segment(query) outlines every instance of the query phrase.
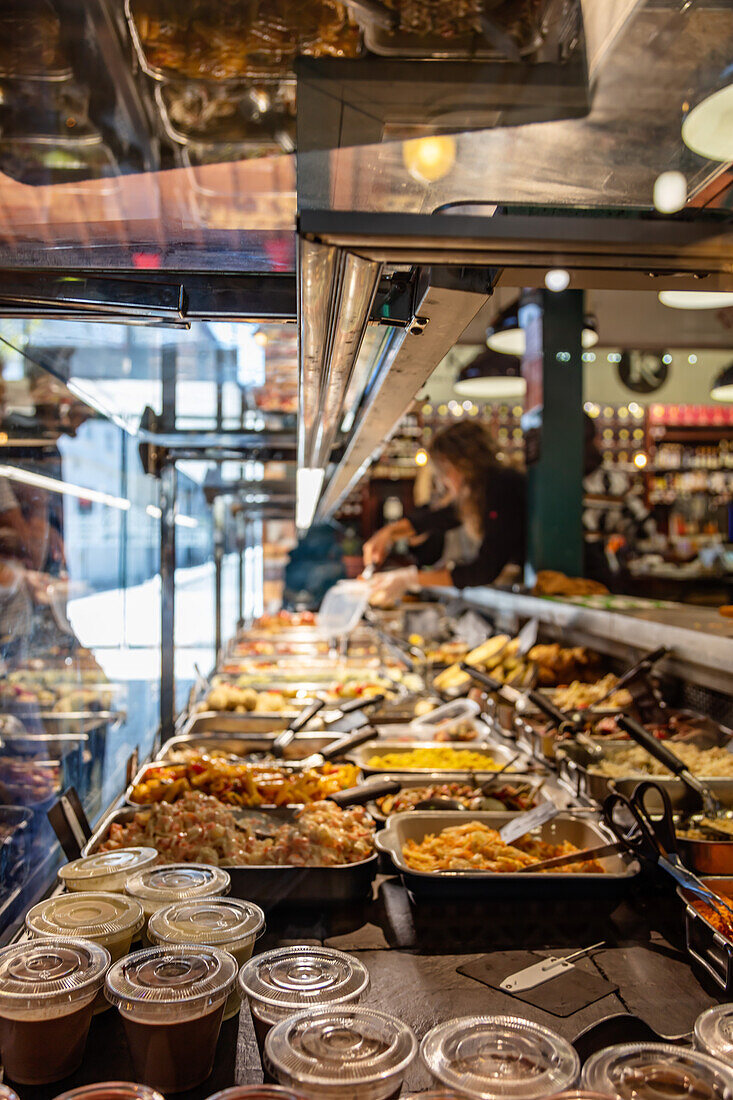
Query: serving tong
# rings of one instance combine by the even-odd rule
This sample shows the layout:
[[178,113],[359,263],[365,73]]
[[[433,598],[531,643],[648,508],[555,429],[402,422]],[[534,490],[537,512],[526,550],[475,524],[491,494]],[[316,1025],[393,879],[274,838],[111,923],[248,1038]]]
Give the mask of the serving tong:
[[678,778],[702,801],[703,813],[688,815],[686,822],[703,829],[720,838],[733,842],[733,830],[717,829],[715,825],[715,819],[733,821],[733,810],[726,808],[714,794],[708,785],[695,776],[667,746],[664,742],[659,740],[634,719],[625,714],[618,717],[618,724],[632,739]]
[[[733,924],[733,908],[719,895],[715,893],[683,865],[677,848],[675,824],[672,807],[668,793],[658,784],[646,779],[638,784],[629,798],[617,791],[610,792],[603,805],[604,819],[618,841],[638,857],[656,864],[684,888],[710,905],[725,924]],[[659,817],[657,807],[650,804],[650,797],[661,801],[662,813]]]
[[[436,797],[422,800],[415,805],[414,810],[436,810],[470,812],[461,800],[447,797]],[[500,776],[514,764],[521,754],[517,753],[490,777],[479,784],[479,789],[484,797],[490,797],[489,790]],[[532,789],[527,783],[527,790]],[[536,789],[539,792],[541,786]]]

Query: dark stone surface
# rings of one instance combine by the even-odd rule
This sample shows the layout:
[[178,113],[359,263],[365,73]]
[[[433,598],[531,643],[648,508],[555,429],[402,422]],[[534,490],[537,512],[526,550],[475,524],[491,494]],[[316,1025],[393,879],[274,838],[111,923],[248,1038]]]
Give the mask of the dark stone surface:
[[[561,900],[540,906],[524,903],[438,904],[414,908],[397,879],[379,878],[371,904],[337,912],[285,909],[268,913],[268,931],[258,943],[258,951],[279,944],[324,943],[354,952],[369,968],[372,986],[365,1003],[400,1016],[421,1037],[436,1023],[459,1016],[478,1014],[514,1014],[546,1025],[571,1040],[593,1024],[614,1013],[632,1012],[663,1035],[688,1034],[698,1014],[714,1001],[726,999],[717,988],[694,972],[684,950],[683,908],[673,891],[653,878],[640,883],[632,897],[608,914],[598,902],[582,905]],[[457,967],[488,952],[516,949],[566,952],[604,939],[607,945],[577,967],[596,971],[618,986],[618,991],[562,1019],[458,973]],[[43,1088],[19,1088],[20,1100],[50,1100],[70,1087],[96,1081],[133,1078],[118,1012],[112,1010],[94,1019],[83,1067],[71,1079]],[[261,1083],[262,1071],[249,1010],[245,1007],[238,1017],[223,1024],[214,1072],[206,1085],[180,1097],[184,1100],[201,1100],[234,1083]],[[404,1092],[419,1092],[431,1086],[426,1073],[416,1064],[407,1076]]]

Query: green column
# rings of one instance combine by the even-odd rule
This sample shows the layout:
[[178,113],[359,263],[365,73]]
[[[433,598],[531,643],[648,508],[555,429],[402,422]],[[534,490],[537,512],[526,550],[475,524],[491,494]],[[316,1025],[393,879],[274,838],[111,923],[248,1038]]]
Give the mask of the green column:
[[[544,569],[558,570],[574,577],[583,575],[582,492],[584,439],[582,367],[583,292],[574,290],[557,293],[544,290],[541,294],[542,309],[533,324],[541,327],[542,424],[539,459],[529,467],[528,490],[528,563],[530,575]],[[528,350],[532,344],[528,331]]]

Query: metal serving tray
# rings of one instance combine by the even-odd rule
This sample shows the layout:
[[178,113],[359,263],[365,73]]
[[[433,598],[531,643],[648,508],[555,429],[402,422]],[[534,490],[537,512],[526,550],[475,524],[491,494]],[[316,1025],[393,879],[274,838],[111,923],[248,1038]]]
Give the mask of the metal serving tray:
[[[647,773],[638,773],[614,779],[589,771],[591,760],[588,750],[576,742],[569,740],[557,746],[556,759],[560,781],[574,796],[601,804],[613,788],[628,797],[640,781],[651,779],[668,793],[674,810],[686,813],[699,809],[699,802],[679,779],[672,776],[651,776]],[[701,777],[724,805],[733,807],[733,778]],[[592,742],[601,748],[605,755],[612,755],[614,751],[627,750],[634,742],[605,740]]]
[[[199,736],[203,734],[231,735],[236,737],[276,733],[285,729],[293,719],[297,718],[306,703],[304,700],[302,705],[283,712],[271,712],[200,711],[192,714],[181,729],[181,733]],[[317,714],[308,724],[314,732],[321,726],[332,721],[337,721],[341,714],[337,709],[326,707]]]
[[517,744],[533,756],[545,761],[554,762],[556,757],[556,749],[560,741],[556,731],[553,727],[543,730],[537,728],[529,721],[521,715],[515,715],[513,723]]
[[[330,867],[230,866],[226,868],[231,877],[231,896],[252,901],[266,908],[272,908],[281,903],[295,904],[309,907],[359,903],[370,897],[373,880],[377,872],[378,856],[377,852],[359,863]],[[95,853],[107,837],[111,824],[129,822],[136,813],[144,810],[143,805],[113,810],[103,818],[82,851],[82,856]],[[268,812],[258,806],[257,813]],[[248,812],[243,811],[239,816],[246,817]]]
[[[124,796],[125,804],[129,807],[139,808],[145,804],[136,802],[132,798],[133,789],[139,784],[145,781],[148,771],[166,765],[166,761],[157,760],[148,762],[141,767],[126,789]],[[265,765],[269,764],[285,772],[296,773],[302,770],[295,762],[263,761]],[[279,808],[284,809],[295,804],[288,803],[281,807],[264,805],[253,807],[242,807],[242,813],[247,810],[274,809]],[[356,778],[356,785],[362,782],[363,776],[359,771]],[[237,807],[222,803],[229,808],[236,811]],[[172,767],[177,765],[171,763]]]
[[[676,891],[685,904],[685,932],[687,952],[710,976],[717,985],[729,996],[733,993],[733,943],[712,925],[692,904],[692,895],[680,885]],[[704,884],[733,904],[733,877],[708,877],[701,880]]]
[[[421,811],[391,815],[384,830],[377,835],[375,842],[378,849],[388,855],[414,900],[468,900],[517,899],[590,896],[599,900],[617,896],[640,872],[639,862],[620,855],[606,857],[603,862],[607,869],[605,874],[542,873],[538,874],[457,871],[441,872],[419,872],[408,867],[401,852],[407,839],[418,841],[445,828],[477,821],[497,830],[514,818],[516,814],[487,811],[473,813],[433,811]],[[601,823],[587,815],[565,812],[540,828],[537,833],[542,839],[554,843],[569,841],[581,849],[609,843],[614,837]]]
[[[212,734],[195,735],[183,734],[168,740],[161,748],[155,759],[159,762],[175,762],[174,755],[179,751],[188,749],[193,751],[205,753],[217,752],[244,757],[251,753],[270,751],[277,734],[274,732],[257,736],[243,737]],[[284,762],[301,760],[314,753],[318,753],[339,737],[338,732],[328,730],[328,733],[306,733],[297,735],[285,751]]]
[[[403,770],[410,774],[420,776],[431,776],[444,773],[434,768],[377,768],[369,767],[367,762],[371,756],[392,753],[402,754],[418,749],[451,748],[479,753],[494,760],[501,766],[509,761],[515,754],[511,749],[491,740],[484,741],[479,744],[472,742],[449,742],[437,743],[433,741],[391,741],[385,740],[368,741],[347,755],[347,759],[356,764],[366,775]],[[487,767],[486,769],[461,770],[461,774],[465,776],[476,775],[487,779],[499,769]],[[521,756],[506,774],[526,771],[529,761]],[[451,769],[449,774],[456,774],[456,769]]]
[[[419,787],[434,783],[448,783],[453,782],[467,784],[466,772],[434,772],[427,775],[418,775],[407,773],[387,773],[382,776],[385,780],[394,780],[399,782],[404,789]],[[536,793],[535,802],[554,801],[543,777],[505,773],[498,777],[496,783],[497,787],[515,782],[530,785]],[[365,807],[373,818],[380,824],[386,823],[390,815],[386,815],[379,809],[376,800],[370,800]],[[477,811],[466,810],[464,820],[469,820],[468,814],[474,816]],[[435,811],[441,814],[449,813],[455,815],[457,811],[441,811]],[[421,811],[410,810],[400,813],[416,813]],[[506,811],[514,815],[518,811]]]

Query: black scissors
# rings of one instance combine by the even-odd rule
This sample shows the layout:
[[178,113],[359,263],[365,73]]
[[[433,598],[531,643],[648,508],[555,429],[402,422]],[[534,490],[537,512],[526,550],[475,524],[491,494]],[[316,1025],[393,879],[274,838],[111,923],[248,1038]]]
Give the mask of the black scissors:
[[[733,908],[722,898],[707,887],[683,864],[677,848],[675,826],[672,807],[668,794],[659,784],[646,780],[638,784],[629,798],[615,790],[604,800],[603,811],[605,820],[619,842],[642,859],[655,863],[687,890],[709,903],[728,924],[733,917]],[[659,816],[659,802],[663,810]]]

